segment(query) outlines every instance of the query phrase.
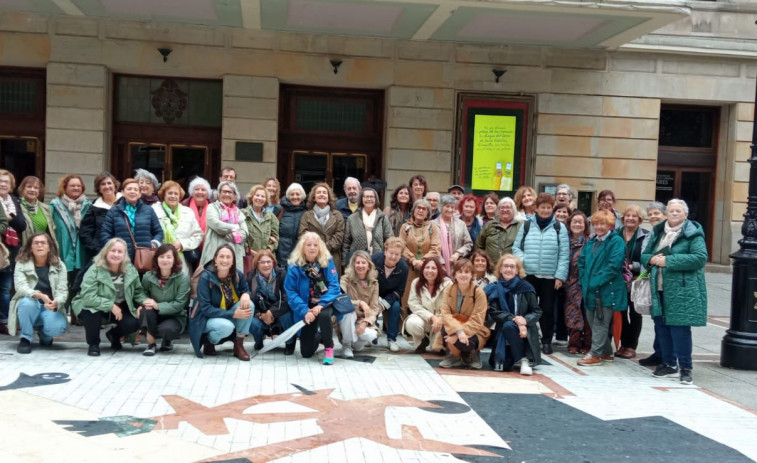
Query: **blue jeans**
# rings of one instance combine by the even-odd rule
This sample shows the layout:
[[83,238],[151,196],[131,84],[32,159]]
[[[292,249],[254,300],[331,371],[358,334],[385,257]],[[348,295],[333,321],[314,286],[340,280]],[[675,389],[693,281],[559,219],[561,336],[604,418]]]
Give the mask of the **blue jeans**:
[[661,357],[664,364],[673,367],[678,367],[682,369],[692,369],[693,365],[692,360],[692,352],[693,346],[690,326],[680,326],[666,325],[663,320],[663,317],[653,317],[656,339],[659,343]]
[[[252,317],[245,319],[239,319],[211,318],[207,320],[203,333],[207,334],[208,341],[214,344],[219,344],[224,339],[230,336],[235,329],[238,335],[246,335],[250,333],[250,328],[253,317]],[[239,304],[238,302],[229,309],[232,312],[238,308]]]
[[401,301],[395,301],[386,312],[388,312],[387,323],[387,339],[391,341],[396,341],[398,335],[399,329],[400,318],[401,310]]
[[[261,344],[263,341],[264,330],[268,327],[279,325],[284,332],[294,324],[293,319],[293,313],[290,311],[273,320],[272,325],[266,325],[258,318],[253,317],[251,323],[249,330],[254,339],[256,344]],[[286,345],[293,345],[296,341],[298,337],[294,336],[286,342]]]
[[0,270],[0,323],[8,323],[9,307],[11,297],[10,293],[13,280],[13,274],[9,266],[4,269]]
[[520,360],[525,356],[525,345],[527,338],[520,338],[518,325],[512,321],[506,321],[496,334],[496,345],[491,354],[494,358],[494,363],[503,365],[503,371],[510,371],[515,363]]
[[62,312],[47,310],[40,300],[28,297],[24,297],[19,300],[17,308],[17,314],[18,320],[21,330],[20,337],[33,342],[34,329],[39,328],[40,345],[50,345],[54,337],[62,335],[67,330],[67,321]]

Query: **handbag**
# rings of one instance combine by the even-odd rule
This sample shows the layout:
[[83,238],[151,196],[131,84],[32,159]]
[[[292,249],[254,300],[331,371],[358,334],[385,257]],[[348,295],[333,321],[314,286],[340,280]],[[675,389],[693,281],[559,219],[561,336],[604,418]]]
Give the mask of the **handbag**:
[[634,308],[637,313],[643,315],[649,315],[650,313],[652,302],[651,286],[649,273],[648,269],[632,282],[631,287],[630,299],[634,304]]
[[333,311],[340,315],[345,315],[351,313],[355,311],[355,305],[348,294],[342,293],[335,299],[330,304]]
[[5,230],[3,237],[4,244],[15,247],[19,246],[19,237],[17,232],[13,228],[9,227]]
[[142,247],[138,246],[130,227],[127,217],[124,217],[134,248],[135,252],[133,265],[139,273],[144,273],[153,269],[153,259],[156,251],[152,248]]
[[4,244],[0,242],[0,269],[3,269],[9,266],[10,266],[9,252],[5,245]]

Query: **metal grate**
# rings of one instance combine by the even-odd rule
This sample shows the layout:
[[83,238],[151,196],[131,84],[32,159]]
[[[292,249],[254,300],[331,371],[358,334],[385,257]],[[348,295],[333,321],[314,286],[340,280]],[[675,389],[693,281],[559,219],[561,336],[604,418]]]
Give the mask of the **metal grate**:
[[37,87],[35,82],[25,80],[9,78],[0,78],[0,113],[25,114],[33,115],[36,111],[37,95]]
[[296,130],[331,131],[357,133],[366,133],[368,109],[365,102],[339,101],[331,101],[320,99],[297,99],[296,108]]

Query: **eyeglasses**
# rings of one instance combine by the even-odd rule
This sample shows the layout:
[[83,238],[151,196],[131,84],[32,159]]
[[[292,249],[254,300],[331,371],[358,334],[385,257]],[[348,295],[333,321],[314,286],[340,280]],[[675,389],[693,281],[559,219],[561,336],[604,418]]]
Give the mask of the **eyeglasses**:
[[46,240],[44,241],[34,241],[31,243],[33,247],[34,246],[48,246],[49,244]]
[[517,269],[517,265],[511,264],[503,264],[501,267],[501,268],[506,269]]
[[220,194],[225,195],[234,195],[234,192],[232,191],[227,190],[224,190],[220,191]]

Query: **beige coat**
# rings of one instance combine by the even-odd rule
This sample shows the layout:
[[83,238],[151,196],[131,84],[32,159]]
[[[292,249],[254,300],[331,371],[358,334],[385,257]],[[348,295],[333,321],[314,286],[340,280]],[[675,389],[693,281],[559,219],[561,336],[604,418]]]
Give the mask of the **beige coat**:
[[380,330],[376,323],[376,319],[381,312],[382,308],[379,302],[379,292],[378,281],[376,280],[365,286],[361,282],[349,279],[347,275],[343,275],[340,280],[340,284],[342,291],[349,295],[353,301],[361,301],[365,302],[369,305],[371,310],[366,313],[356,305],[357,321],[365,321],[380,334]]
[[344,238],[345,228],[345,221],[340,211],[334,210],[330,211],[329,217],[325,226],[321,226],[312,210],[308,210],[301,216],[298,236],[302,236],[303,233],[310,231],[317,233],[326,244],[327,248],[331,254],[338,273],[341,273],[341,262],[342,242]]
[[[465,223],[460,218],[453,218],[451,224],[447,226],[447,232],[450,238],[451,244],[450,254],[458,253],[459,257],[468,257],[473,249],[473,243]],[[441,230],[440,226],[441,216],[431,221],[435,225]]]
[[412,264],[412,261],[417,258],[418,242],[421,241],[420,252],[422,258],[435,256],[440,258],[440,236],[438,228],[430,222],[426,222],[423,226],[417,227],[408,222],[401,227],[399,236],[405,243],[405,247],[402,253],[408,264],[409,269],[405,291],[402,298],[402,308],[407,307],[410,287],[410,283],[416,278],[420,276],[418,272]]
[[[440,309],[443,319],[444,331],[449,334],[453,334],[462,329],[468,337],[477,336],[479,343],[478,348],[480,350],[484,348],[490,335],[490,330],[485,325],[487,309],[487,299],[486,295],[481,287],[472,284],[464,294],[460,311],[457,310],[457,298],[458,288],[457,284],[453,284],[446,289],[442,298],[442,303]],[[463,323],[454,318],[453,315],[458,313],[468,317],[467,321]]]
[[[408,307],[410,312],[420,317],[426,323],[430,323],[430,317],[441,315],[441,308],[445,291],[452,284],[452,280],[448,278],[444,278],[435,296],[431,296],[430,291],[426,288],[422,288],[420,296],[416,293],[415,288],[419,278],[415,278],[405,289],[411,288],[408,299]],[[430,344],[434,350],[438,350],[442,349],[441,337],[436,333],[432,333],[430,337]]]

